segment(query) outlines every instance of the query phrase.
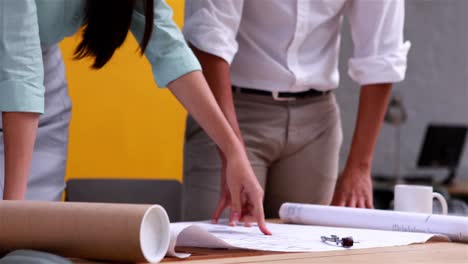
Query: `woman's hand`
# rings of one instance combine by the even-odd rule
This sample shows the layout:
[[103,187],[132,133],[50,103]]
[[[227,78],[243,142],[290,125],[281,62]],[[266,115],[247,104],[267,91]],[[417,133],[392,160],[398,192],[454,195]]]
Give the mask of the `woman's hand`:
[[260,230],[267,235],[271,235],[271,232],[267,229],[264,218],[263,201],[264,192],[255,176],[247,159],[246,155],[239,155],[235,154],[233,157],[226,160],[225,155],[222,155],[223,165],[223,173],[222,178],[220,199],[212,219],[212,223],[217,223],[220,216],[226,208],[230,208],[229,224],[234,227],[238,221],[243,222],[245,226],[251,226],[251,222],[257,222]]
[[[194,71],[183,76],[173,81],[168,85],[170,90],[184,106],[190,114],[214,141],[222,152],[226,158],[226,174],[224,180],[228,190],[229,190],[232,220],[238,221],[257,222],[262,233],[271,234],[266,228],[263,210],[263,191],[254,174],[246,153],[241,142],[228,122],[215,99],[203,75],[200,71]],[[230,204],[225,202],[220,207],[225,208]],[[225,201],[228,201],[226,193],[223,197]]]
[[251,222],[257,222],[260,230],[267,235],[271,235],[271,232],[266,228],[263,205],[263,199],[264,193],[251,167],[246,155],[236,155],[227,161],[226,178],[227,185],[231,196],[231,221],[240,221],[250,225]]

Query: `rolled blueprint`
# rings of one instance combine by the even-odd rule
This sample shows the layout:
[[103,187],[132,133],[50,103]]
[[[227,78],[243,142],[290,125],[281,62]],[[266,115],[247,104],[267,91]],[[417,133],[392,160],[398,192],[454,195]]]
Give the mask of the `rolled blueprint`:
[[50,252],[66,257],[80,258],[111,261],[140,262],[158,263],[166,254],[170,240],[170,226],[167,214],[160,205],[141,205],[119,204],[44,202],[12,201],[0,201],[0,253],[5,253],[19,249],[30,249]]
[[446,236],[453,241],[460,242],[468,242],[468,217],[450,216],[444,215],[413,213],[370,209],[350,208],[330,206],[314,205],[290,203],[286,203],[281,206],[279,214],[282,221],[286,223],[312,225],[340,227],[357,228],[411,232],[415,232],[437,234],[441,234]]

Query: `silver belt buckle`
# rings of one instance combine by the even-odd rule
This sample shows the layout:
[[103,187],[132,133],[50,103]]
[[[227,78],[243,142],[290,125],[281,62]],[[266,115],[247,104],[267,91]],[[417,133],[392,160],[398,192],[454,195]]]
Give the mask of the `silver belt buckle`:
[[294,101],[297,99],[294,97],[285,98],[279,97],[279,92],[277,91],[273,92],[272,93],[273,99],[276,101]]

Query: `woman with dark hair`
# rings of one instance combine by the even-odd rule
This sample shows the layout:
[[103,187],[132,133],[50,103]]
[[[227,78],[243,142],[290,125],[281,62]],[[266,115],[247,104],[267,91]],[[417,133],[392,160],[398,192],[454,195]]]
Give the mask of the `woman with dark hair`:
[[237,137],[218,106],[200,70],[200,65],[186,44],[181,33],[172,20],[172,9],[162,0],[65,0],[59,1],[37,0],[17,0],[13,1],[0,1],[0,110],[3,119],[0,134],[4,143],[0,152],[4,157],[4,186],[0,186],[4,199],[59,200],[63,190],[71,106],[68,94],[63,62],[57,43],[67,36],[72,36],[83,26],[82,42],[76,48],[75,59],[94,58],[93,68],[100,69],[111,59],[114,53],[123,43],[130,30],[140,43],[141,53],[146,55],[152,66],[155,80],[159,87],[167,87],[214,140],[227,160],[226,177],[231,196],[231,221],[258,222],[263,233],[269,233],[264,224],[262,200],[263,192],[254,175],[241,142]]

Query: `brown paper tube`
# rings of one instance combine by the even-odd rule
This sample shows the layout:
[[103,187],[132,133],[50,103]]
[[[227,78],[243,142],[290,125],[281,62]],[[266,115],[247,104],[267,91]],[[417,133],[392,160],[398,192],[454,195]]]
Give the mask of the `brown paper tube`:
[[68,257],[113,261],[140,262],[159,262],[166,254],[170,240],[170,228],[169,219],[164,209],[158,205],[103,204],[95,203],[31,202],[27,201],[0,201],[0,252],[5,253],[19,249],[31,249],[49,252]]

